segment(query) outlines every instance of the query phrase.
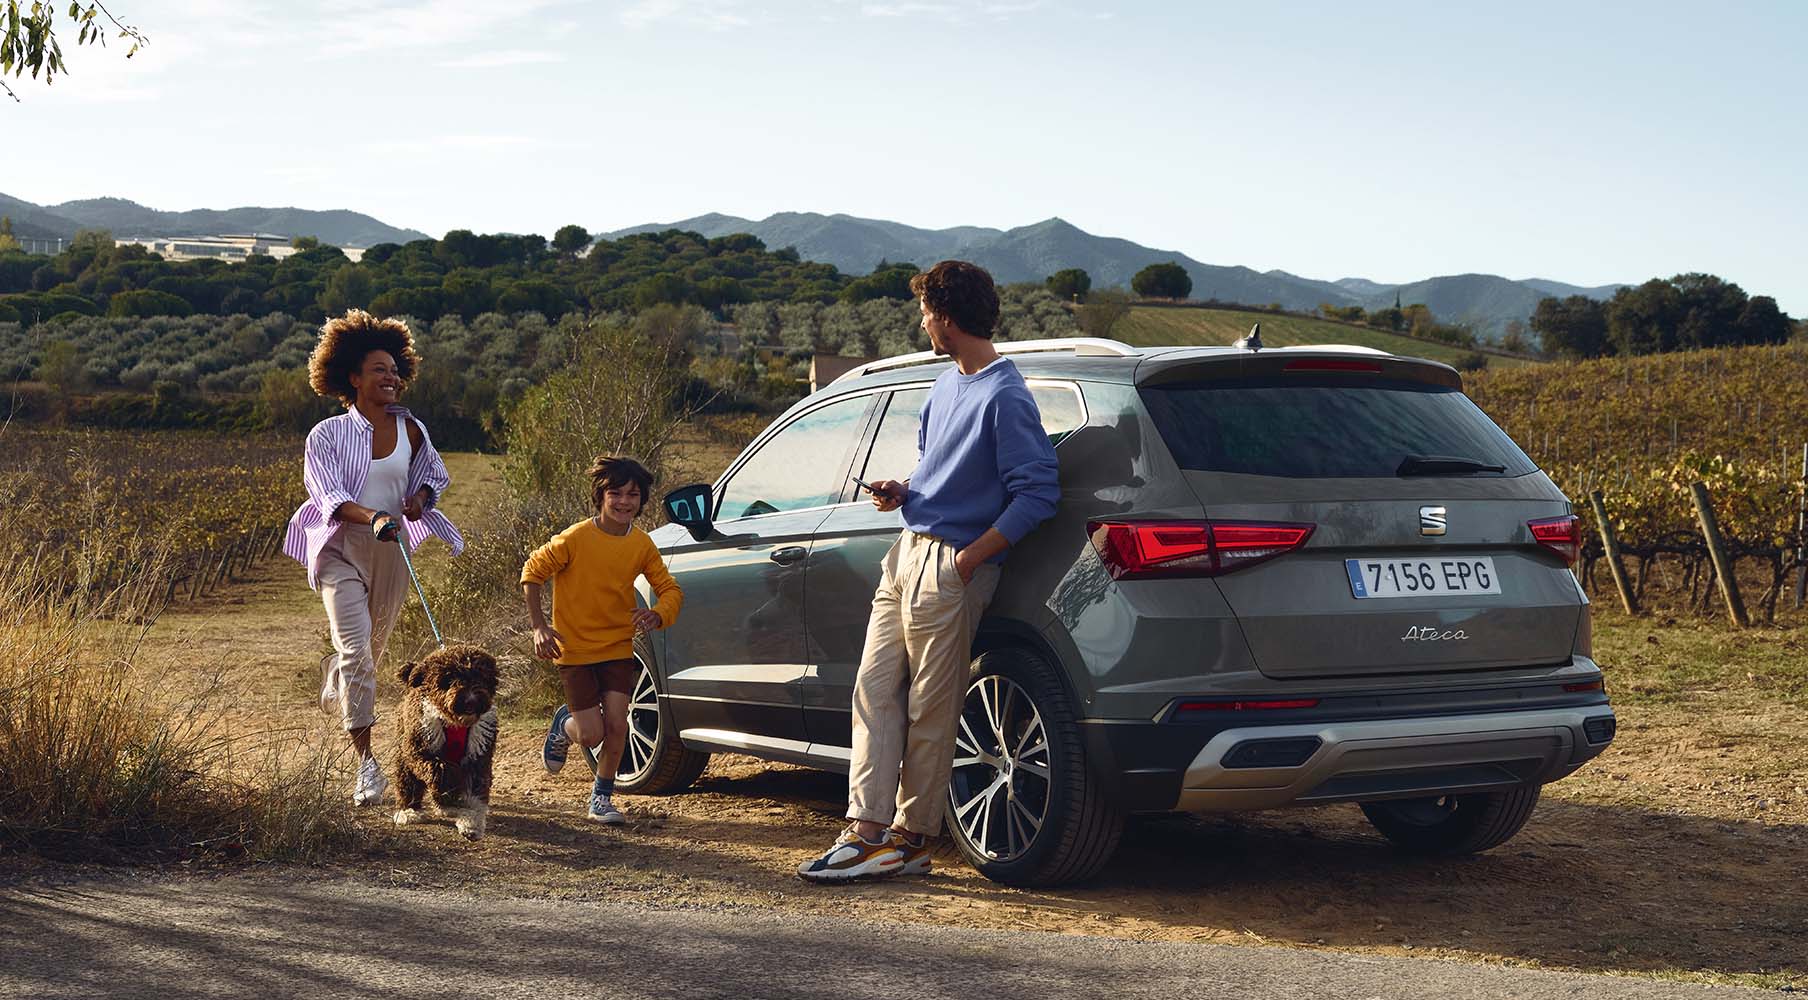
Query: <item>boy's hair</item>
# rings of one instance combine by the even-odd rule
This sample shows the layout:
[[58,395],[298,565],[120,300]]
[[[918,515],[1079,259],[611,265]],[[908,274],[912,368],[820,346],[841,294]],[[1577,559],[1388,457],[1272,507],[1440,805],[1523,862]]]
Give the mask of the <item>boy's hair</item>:
[[392,318],[379,318],[363,310],[351,309],[343,316],[329,320],[322,326],[318,342],[309,359],[308,366],[310,385],[319,396],[339,398],[348,408],[355,403],[356,392],[350,382],[350,376],[359,371],[367,355],[376,350],[386,351],[395,359],[397,376],[405,385],[412,380],[418,367],[419,359],[413,348],[412,335],[405,322]]
[[642,510],[651,497],[653,476],[645,467],[632,458],[617,456],[597,456],[588,473],[592,482],[592,506],[600,513],[604,504],[606,490],[632,484],[638,485],[642,498]]
[[929,270],[912,276],[909,283],[910,290],[921,299],[929,312],[952,323],[966,334],[990,340],[999,315],[999,303],[993,279],[984,269],[964,261],[944,260]]

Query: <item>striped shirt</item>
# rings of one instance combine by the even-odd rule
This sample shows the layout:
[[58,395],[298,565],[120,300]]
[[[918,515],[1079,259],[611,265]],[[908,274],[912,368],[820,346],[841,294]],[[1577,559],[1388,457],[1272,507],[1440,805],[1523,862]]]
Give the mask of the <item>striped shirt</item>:
[[[302,478],[309,497],[296,511],[288,524],[283,552],[307,566],[309,587],[318,588],[319,555],[344,522],[331,516],[343,504],[357,501],[372,463],[373,427],[356,408],[317,423],[306,439]],[[390,406],[387,412],[401,415],[421,431],[422,443],[415,451],[408,472],[406,495],[411,496],[424,486],[430,491],[420,520],[402,519],[405,536],[411,552],[432,534],[447,542],[455,555],[462,551],[465,539],[435,506],[449,483],[448,474],[424,427],[401,406]]]

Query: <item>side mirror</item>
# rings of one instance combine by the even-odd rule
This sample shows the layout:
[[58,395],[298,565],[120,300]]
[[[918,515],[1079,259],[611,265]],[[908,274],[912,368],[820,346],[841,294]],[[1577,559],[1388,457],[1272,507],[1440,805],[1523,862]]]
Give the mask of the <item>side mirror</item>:
[[668,520],[686,528],[695,540],[702,541],[708,538],[713,528],[711,505],[712,499],[712,487],[707,484],[694,484],[675,489],[667,493],[663,501],[663,508]]

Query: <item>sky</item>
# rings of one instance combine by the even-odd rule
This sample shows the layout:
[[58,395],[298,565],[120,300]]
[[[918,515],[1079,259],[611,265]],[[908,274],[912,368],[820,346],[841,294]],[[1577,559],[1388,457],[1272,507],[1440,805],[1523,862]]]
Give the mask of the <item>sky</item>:
[[116,195],[165,211],[257,205],[353,210],[437,236],[452,228],[544,234],[572,222],[596,232],[717,212],[757,219],[782,210],[845,213],[927,227],[1016,227],[1058,216],[1084,229],[1222,264],[1396,283],[1471,271],[1592,286],[1704,270],[1776,299],[1791,316],[1808,316],[1808,78],[1800,69],[1808,3],[1294,3],[834,0],[324,0],[110,0],[109,9],[151,39],[138,55],[64,42],[69,72],[52,86],[10,79],[22,102],[0,101],[0,192],[40,204]]

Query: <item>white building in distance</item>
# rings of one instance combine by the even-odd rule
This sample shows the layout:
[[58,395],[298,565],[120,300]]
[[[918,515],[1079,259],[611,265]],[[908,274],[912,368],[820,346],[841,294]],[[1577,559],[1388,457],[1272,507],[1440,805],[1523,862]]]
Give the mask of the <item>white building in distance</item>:
[[[291,244],[290,238],[271,234],[251,233],[180,237],[133,237],[114,240],[117,246],[140,246],[168,260],[177,261],[212,259],[241,263],[253,255],[266,255],[278,260],[299,252]],[[361,259],[364,248],[341,247],[349,261],[356,262]]]

